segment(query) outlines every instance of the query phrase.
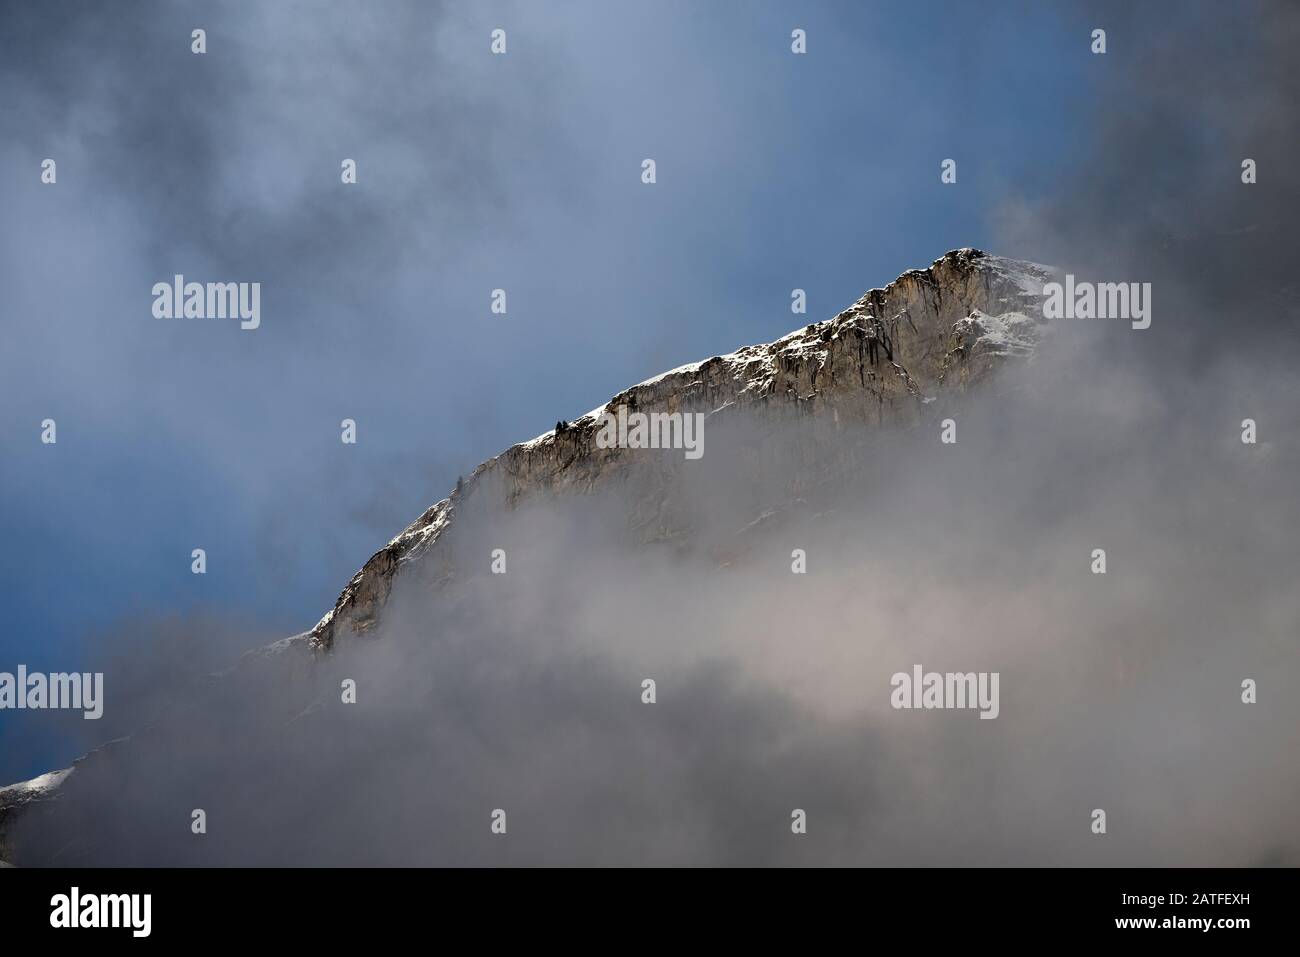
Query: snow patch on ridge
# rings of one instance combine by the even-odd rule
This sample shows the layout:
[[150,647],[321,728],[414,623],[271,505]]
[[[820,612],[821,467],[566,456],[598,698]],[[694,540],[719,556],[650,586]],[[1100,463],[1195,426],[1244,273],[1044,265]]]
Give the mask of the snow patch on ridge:
[[964,339],[969,337],[971,351],[1009,357],[1030,355],[1036,347],[1038,326],[1043,322],[1019,312],[1009,312],[994,316],[977,309],[968,317],[955,324],[953,332]]
[[26,795],[35,795],[53,790],[60,786],[67,777],[72,774],[74,769],[67,769],[49,772],[27,781],[8,786],[0,789],[0,796],[11,797]]

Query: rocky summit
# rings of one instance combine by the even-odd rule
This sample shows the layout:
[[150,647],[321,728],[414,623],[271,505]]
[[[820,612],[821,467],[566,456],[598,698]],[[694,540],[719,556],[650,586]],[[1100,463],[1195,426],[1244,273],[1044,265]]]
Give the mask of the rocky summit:
[[[882,288],[872,289],[834,317],[802,327],[779,339],[681,366],[628,388],[587,414],[510,448],[483,464],[366,561],[315,627],[248,656],[242,666],[256,668],[259,659],[293,652],[306,661],[328,655],[343,642],[377,633],[394,586],[403,575],[418,575],[438,587],[465,574],[464,550],[455,546],[466,514],[507,514],[531,499],[552,495],[567,499],[619,489],[633,542],[680,541],[695,524],[675,490],[714,455],[748,478],[737,492],[740,514],[756,522],[833,474],[854,467],[850,451],[855,438],[890,427],[906,428],[933,421],[960,407],[965,393],[992,380],[1002,364],[1031,360],[1046,328],[1042,306],[1043,288],[1056,274],[1051,268],[964,248],[947,253],[926,268],[910,270]],[[51,813],[65,782],[87,764],[112,762],[118,749],[132,746],[130,740],[113,742],[69,768],[0,790],[0,858],[28,862],[13,838],[17,818]],[[690,415],[708,437],[702,463],[681,454],[648,455],[634,443],[609,441],[615,420],[624,432],[628,421],[654,421]],[[739,431],[769,427],[786,435],[818,437],[805,447],[780,446],[752,436],[737,442]],[[807,458],[797,470],[780,469],[780,484],[771,487],[761,480],[775,454]],[[474,554],[483,556],[483,542],[475,542]]]
[[[488,507],[512,508],[524,497],[545,491],[586,493],[624,474],[630,462],[627,448],[602,448],[597,440],[601,417],[622,408],[643,413],[702,414],[710,430],[741,409],[774,422],[800,418],[834,430],[919,422],[930,405],[985,381],[1003,361],[1030,359],[1044,328],[1041,305],[1044,285],[1055,273],[1049,266],[992,256],[971,247],[951,251],[926,268],[910,270],[883,288],[872,289],[836,316],[801,328],[777,340],[679,367],[633,386],[573,422],[559,422],[556,429],[516,445],[483,464],[447,498],[433,505],[367,561],[344,589],[333,607],[312,630],[289,641],[307,640],[313,649],[328,649],[341,635],[363,633],[376,625],[397,574],[413,563],[443,564],[436,577],[455,575],[455,568],[440,562],[436,547],[452,527],[460,503],[490,487],[500,498]],[[632,516],[653,537],[662,537],[663,526]]]

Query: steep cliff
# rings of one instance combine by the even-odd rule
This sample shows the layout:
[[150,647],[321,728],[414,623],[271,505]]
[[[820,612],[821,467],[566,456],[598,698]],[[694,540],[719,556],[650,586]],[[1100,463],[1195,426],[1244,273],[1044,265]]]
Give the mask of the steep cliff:
[[[499,498],[488,507],[512,508],[522,497],[544,491],[587,492],[622,475],[629,462],[628,450],[596,445],[598,418],[605,410],[704,414],[709,422],[739,407],[775,421],[797,416],[834,429],[916,422],[930,403],[984,381],[1004,361],[1031,358],[1042,328],[1041,293],[1053,270],[1046,266],[992,256],[970,247],[949,252],[927,268],[910,270],[883,288],[871,290],[833,318],[806,326],[779,339],[679,367],[627,389],[575,421],[511,448],[479,466],[461,487],[429,509],[369,559],[347,585],[334,606],[311,631],[297,637],[319,650],[328,649],[342,633],[364,633],[376,625],[395,578],[409,564],[434,564],[433,578],[454,577],[457,569],[438,555],[436,546],[452,526],[460,503],[486,489]],[[647,539],[664,528],[650,516],[629,515],[629,520],[647,527]],[[642,504],[658,497],[641,495]]]
[[[259,656],[327,654],[341,641],[376,631],[398,576],[418,573],[437,587],[465,575],[465,562],[454,546],[457,528],[470,513],[481,516],[511,511],[530,498],[551,494],[568,497],[615,489],[633,542],[670,541],[690,534],[694,518],[678,509],[677,487],[694,465],[677,454],[647,456],[626,447],[602,448],[596,438],[602,413],[619,410],[702,415],[714,449],[744,481],[728,495],[742,501],[737,511],[746,530],[764,522],[794,495],[816,499],[816,484],[828,475],[852,472],[854,442],[885,427],[908,427],[960,407],[964,393],[989,381],[1002,363],[1031,359],[1044,331],[1040,293],[1053,271],[1038,264],[1004,259],[967,248],[949,252],[925,269],[910,270],[883,288],[871,290],[835,317],[803,327],[779,339],[679,367],[629,388],[580,418],[511,448],[491,459],[372,556],[346,585],[334,606],[314,628],[245,657],[244,667],[256,668]],[[13,822],[55,810],[63,783],[84,767],[114,761],[109,749],[100,749],[70,768],[0,790],[0,857],[13,857]],[[746,429],[767,424],[787,438],[784,444],[751,438],[725,444],[742,420]],[[769,470],[800,487],[771,488],[762,481],[773,456],[785,456],[782,468]],[[788,469],[789,456],[804,457],[800,468]],[[791,446],[788,436],[809,439],[805,447]]]

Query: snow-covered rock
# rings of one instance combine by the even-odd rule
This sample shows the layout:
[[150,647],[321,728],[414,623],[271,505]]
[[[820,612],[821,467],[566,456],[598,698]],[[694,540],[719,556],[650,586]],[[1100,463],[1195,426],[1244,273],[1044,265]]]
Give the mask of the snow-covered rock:
[[[971,247],[950,251],[925,269],[911,269],[883,288],[872,289],[838,315],[796,330],[777,340],[678,367],[629,388],[566,426],[516,445],[478,467],[464,485],[426,511],[367,561],[343,590],[334,607],[302,638],[315,650],[327,650],[341,633],[364,633],[374,628],[398,572],[415,563],[440,565],[435,546],[452,525],[459,503],[487,487],[502,498],[491,507],[512,508],[525,496],[545,491],[582,493],[594,489],[622,473],[628,450],[596,446],[598,417],[623,405],[640,412],[701,413],[710,417],[741,407],[774,420],[811,415],[834,423],[836,429],[916,422],[925,406],[943,392],[960,392],[985,380],[1002,361],[1030,359],[1043,327],[1042,290],[1055,271],[1044,265],[992,256]],[[456,568],[444,561],[431,575],[436,580],[454,577]]]
[[[596,437],[601,413],[623,406],[640,412],[701,413],[714,425],[743,409],[752,421],[799,425],[796,431],[836,436],[885,426],[914,424],[934,412],[938,400],[960,401],[961,393],[986,381],[1002,363],[1031,359],[1042,335],[1042,287],[1055,273],[1047,266],[991,256],[965,247],[948,253],[927,268],[910,270],[883,288],[872,289],[837,316],[800,328],[779,339],[684,365],[632,386],[569,424],[513,446],[480,466],[445,499],[434,504],[369,559],[345,586],[334,607],[312,629],[246,655],[242,666],[257,668],[259,660],[328,653],[338,641],[375,630],[398,575],[417,567],[432,582],[451,580],[459,574],[453,549],[444,546],[460,511],[473,497],[475,509],[505,510],[544,492],[577,496],[609,486],[632,468],[628,449],[598,447]],[[628,496],[629,522],[645,541],[671,536],[676,518],[662,511],[681,458],[664,455],[662,470],[650,469],[650,485]],[[15,816],[50,801],[74,770],[67,768],[0,790],[0,859],[11,858],[10,836]],[[782,503],[759,500],[742,534],[778,515]],[[103,748],[81,760],[107,760]],[[759,474],[764,465],[759,457],[746,474]],[[820,456],[835,442],[814,444]],[[788,501],[800,501],[801,489],[791,489]]]

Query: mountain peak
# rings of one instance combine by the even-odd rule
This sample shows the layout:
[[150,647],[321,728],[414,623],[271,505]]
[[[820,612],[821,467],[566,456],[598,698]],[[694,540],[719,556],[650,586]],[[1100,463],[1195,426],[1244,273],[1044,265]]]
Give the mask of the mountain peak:
[[[314,628],[281,644],[285,649],[304,641],[315,651],[328,650],[342,632],[365,633],[375,627],[399,570],[423,561],[451,527],[460,502],[489,484],[496,486],[496,507],[513,508],[522,498],[542,492],[581,493],[606,483],[628,465],[628,449],[599,447],[597,432],[601,418],[622,408],[642,413],[699,414],[712,424],[731,410],[746,409],[775,420],[801,414],[828,419],[837,428],[915,423],[925,407],[945,392],[960,392],[984,380],[1004,361],[1032,357],[1042,328],[1041,289],[1054,273],[1050,266],[993,256],[971,246],[948,251],[928,267],[908,270],[884,287],[871,289],[846,309],[827,319],[806,325],[775,340],[683,365],[637,383],[574,421],[513,446],[483,464],[447,498],[437,502],[375,554],[347,584],[333,607]],[[440,579],[456,577],[450,564],[439,572]]]
[[[973,248],[960,248],[867,293],[837,315],[799,328],[776,340],[677,367],[628,388],[578,419],[511,447],[483,464],[372,556],[346,585],[332,609],[311,629],[245,655],[244,664],[254,668],[259,659],[332,651],[344,637],[374,635],[398,577],[418,570],[436,588],[474,575],[473,556],[485,554],[472,521],[513,510],[526,500],[550,493],[571,497],[615,489],[624,496],[629,530],[641,541],[684,541],[692,534],[692,516],[681,514],[682,483],[708,462],[689,462],[676,450],[645,451],[598,441],[606,418],[636,413],[697,416],[707,427],[718,462],[741,468],[746,475],[793,474],[805,487],[776,489],[763,480],[740,506],[736,540],[761,527],[827,477],[854,473],[856,443],[891,426],[907,427],[948,413],[964,392],[990,378],[1003,363],[1032,359],[1043,330],[1041,288],[1055,273],[1049,266],[992,256]],[[72,768],[0,789],[0,858],[12,855],[12,828],[18,817],[51,809],[76,769],[110,763],[109,751],[131,743],[121,738],[77,761]],[[458,549],[452,542],[468,521],[468,549]]]

